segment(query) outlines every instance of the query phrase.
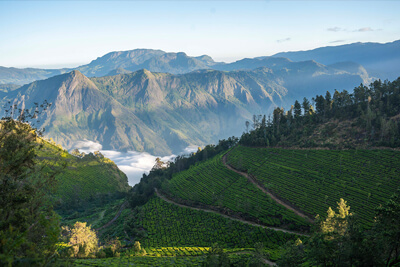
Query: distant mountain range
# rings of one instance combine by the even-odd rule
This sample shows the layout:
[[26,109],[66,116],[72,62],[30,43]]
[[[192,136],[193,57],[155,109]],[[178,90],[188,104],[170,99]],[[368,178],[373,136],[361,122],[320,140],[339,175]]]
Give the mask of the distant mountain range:
[[[240,135],[245,129],[245,120],[251,120],[253,114],[267,114],[276,106],[289,107],[297,96],[313,95],[317,92],[352,86],[365,82],[362,75],[332,68],[310,61],[296,63],[280,59],[280,67],[276,66],[275,70],[265,67],[261,67],[254,70],[227,71],[209,70],[200,70],[177,75],[139,70],[135,72],[110,76],[88,78],[79,71],[75,70],[71,72],[31,83],[3,93],[2,102],[10,101],[22,108],[29,108],[46,100],[53,104],[42,120],[42,124],[46,129],[46,135],[67,148],[73,148],[76,141],[86,139],[99,142],[107,149],[145,151],[160,155],[181,152],[187,145],[204,145],[232,135]],[[263,59],[263,63],[272,65],[277,59]]]
[[[202,69],[210,69],[227,71],[238,70],[253,70],[260,67],[266,67],[276,71],[287,68],[288,63],[292,65],[289,69],[293,69],[294,64],[298,63],[297,68],[301,68],[304,61],[314,61],[333,68],[349,72],[349,68],[357,68],[365,78],[396,79],[400,72],[400,40],[386,44],[374,43],[357,43],[346,45],[319,48],[307,51],[279,53],[270,57],[245,58],[232,63],[216,62],[210,57],[206,55],[195,57],[191,57],[182,52],[176,53],[168,53],[160,50],[144,49],[138,49],[127,51],[111,52],[85,65],[75,68],[88,77],[95,77],[108,76],[133,72],[142,69],[146,69],[152,72],[159,72],[175,74],[183,74]],[[0,67],[0,84],[16,84],[21,85],[69,72],[75,69],[39,69],[29,68],[23,69]],[[355,73],[353,69],[350,73]]]
[[372,77],[376,77],[383,80],[387,79],[392,80],[400,76],[400,40],[383,44],[379,43],[356,43],[338,46],[323,47],[312,50],[293,52],[286,52],[275,54],[274,57],[284,57],[294,61],[314,60],[320,63],[327,65],[335,64],[337,66],[338,63],[348,64],[350,62],[362,65]]

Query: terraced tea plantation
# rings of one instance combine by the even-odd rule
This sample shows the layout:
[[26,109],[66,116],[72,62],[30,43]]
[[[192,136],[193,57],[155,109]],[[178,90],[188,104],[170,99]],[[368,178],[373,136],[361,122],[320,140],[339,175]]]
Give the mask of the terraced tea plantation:
[[175,174],[168,184],[164,184],[163,190],[174,197],[183,200],[188,200],[194,203],[199,203],[220,208],[222,210],[229,213],[231,211],[242,214],[242,216],[269,226],[280,226],[284,225],[289,228],[294,229],[308,225],[305,220],[284,207],[279,205],[244,177],[225,167],[222,162],[222,155],[218,155],[211,159],[192,167],[188,170]]
[[[76,266],[138,266],[193,266],[201,266],[206,258],[206,256],[182,257],[157,257],[151,256],[131,257],[127,256],[127,257],[114,258],[98,259],[88,259],[74,260],[73,265]],[[227,254],[232,266],[246,266],[247,263],[254,260],[254,255],[249,253],[250,254]]]
[[[218,214],[201,211],[180,207],[166,202],[155,196],[146,204],[138,209],[137,223],[143,227],[149,235],[141,240],[142,247],[149,249],[154,253],[159,254],[154,256],[163,256],[184,255],[189,256],[200,255],[207,252],[208,248],[217,242],[222,248],[233,249],[253,248],[257,242],[263,243],[271,256],[271,260],[275,260],[279,257],[280,246],[284,245],[287,241],[296,239],[297,235],[272,230],[250,225],[225,218]],[[150,248],[158,248],[155,250]]]
[[335,208],[340,197],[346,200],[352,212],[357,214],[365,225],[370,225],[374,217],[374,208],[381,204],[385,203],[400,185],[400,152],[391,150],[298,150],[267,148],[254,148],[238,146],[228,155],[228,163],[237,169],[247,172],[252,175],[267,188],[282,198],[287,200],[306,212],[313,215],[320,214],[325,216],[328,207]]

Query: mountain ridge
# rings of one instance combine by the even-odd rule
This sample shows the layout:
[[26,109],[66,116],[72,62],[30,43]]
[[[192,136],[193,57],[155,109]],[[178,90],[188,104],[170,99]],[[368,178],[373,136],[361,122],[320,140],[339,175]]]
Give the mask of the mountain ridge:
[[[245,58],[232,63],[216,62],[208,55],[194,56],[189,56],[183,52],[167,52],[160,50],[142,48],[124,51],[118,51],[110,52],[94,60],[87,64],[74,68],[54,69],[39,69],[29,68],[23,69],[0,67],[0,84],[10,84],[10,83],[22,85],[38,80],[47,78],[68,72],[74,69],[81,71],[85,76],[92,77],[98,77],[118,74],[132,72],[142,69],[147,69],[153,72],[159,72],[175,74],[183,74],[202,69],[211,69],[227,71],[246,69],[252,70],[261,67],[268,67],[275,70],[279,68],[285,68],[287,64],[294,64],[290,61],[302,61],[313,60],[327,66],[338,63],[342,61],[352,61],[361,65],[375,77],[381,78],[383,73],[387,72],[384,65],[379,56],[383,53],[385,49],[368,50],[367,54],[365,49],[357,52],[363,57],[368,58],[373,58],[368,62],[360,62],[351,58],[346,58],[340,59],[334,54],[331,61],[321,60],[317,57],[310,57],[295,59],[291,58],[290,53],[299,53],[297,52],[291,52],[279,53],[272,56],[264,56],[252,58]],[[376,43],[355,43],[364,47],[376,46]],[[394,71],[389,71],[396,79],[399,69]],[[392,65],[396,66],[399,57],[396,56]],[[341,46],[332,46],[328,49],[342,49]],[[392,44],[400,44],[400,41],[396,41]],[[387,43],[380,46],[390,45],[393,43]],[[276,59],[280,55],[285,58]],[[371,68],[370,64],[375,65],[375,68]],[[326,49],[322,47],[314,50],[322,49]]]
[[313,59],[325,65],[329,65],[337,63],[350,61],[355,62],[361,65],[372,75],[383,80],[387,79],[392,80],[397,78],[400,72],[400,40],[386,43],[375,43],[371,42],[365,43],[361,43],[361,42],[336,46],[331,46],[321,47],[310,50],[285,52],[274,54],[273,57],[285,57],[295,61],[300,61]]

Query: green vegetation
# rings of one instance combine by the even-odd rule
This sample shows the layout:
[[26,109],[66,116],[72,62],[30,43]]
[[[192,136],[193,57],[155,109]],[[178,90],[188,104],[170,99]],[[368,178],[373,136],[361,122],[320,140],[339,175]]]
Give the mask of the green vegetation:
[[400,245],[399,241],[400,237],[400,230],[399,226],[400,214],[400,191],[397,191],[388,201],[376,209],[376,218],[371,228],[367,230],[362,227],[358,217],[350,213],[350,208],[342,198],[338,204],[338,213],[336,213],[329,207],[326,218],[318,217],[316,223],[314,231],[309,239],[304,242],[298,240],[294,243],[288,243],[279,262],[279,266],[397,266],[400,262]]
[[55,202],[55,206],[58,212],[64,216],[71,216],[75,211],[82,212],[94,206],[102,206],[109,202],[122,197],[130,189],[126,175],[118,169],[114,162],[109,159],[104,157],[100,152],[91,153],[86,155],[74,156],[69,153],[60,146],[55,144],[52,140],[48,141],[42,139],[38,141],[42,144],[42,149],[37,151],[39,165],[64,166],[64,170],[56,175],[56,182],[57,180],[56,191],[52,194]]
[[172,196],[182,200],[187,200],[193,204],[199,203],[209,206],[214,206],[224,213],[237,213],[244,217],[263,224],[273,226],[280,226],[285,225],[291,229],[295,229],[307,225],[304,220],[282,206],[279,205],[267,195],[251,183],[244,177],[225,167],[222,162],[222,155],[219,155],[205,162],[192,167],[188,170],[177,173],[173,177],[168,183],[164,183],[162,189]]
[[241,144],[251,146],[307,147],[348,148],[377,146],[400,147],[400,78],[392,82],[376,80],[368,87],[361,85],[355,88],[352,94],[345,90],[341,92],[335,91],[332,97],[328,90],[325,96],[318,95],[312,99],[314,107],[307,98],[303,98],[302,105],[297,100],[289,111],[285,112],[282,108],[276,108],[273,112],[273,118],[258,116],[253,116],[253,131],[243,134],[240,140]]
[[174,174],[187,169],[196,164],[204,161],[234,146],[238,142],[238,138],[230,137],[226,140],[224,139],[219,141],[218,145],[209,145],[188,156],[177,156],[174,161],[169,163],[167,167],[163,167],[163,162],[159,161],[153,168],[148,175],[144,174],[140,182],[134,186],[129,198],[129,201],[132,208],[136,206],[145,204],[151,197],[154,193],[154,188],[160,188],[163,182],[171,179]]
[[[75,260],[73,263],[75,266],[132,266],[176,266],[202,266],[206,260],[206,256],[198,256],[188,257],[190,256],[176,257],[166,256],[160,257],[148,256],[144,256],[134,257],[126,256],[118,258],[96,259]],[[231,266],[239,266],[237,267],[245,266],[249,263],[253,262],[254,258],[253,254],[249,253],[247,254],[228,254],[227,256]]]
[[87,222],[76,222],[72,228],[67,227],[63,227],[63,235],[65,235],[68,242],[68,245],[72,248],[71,251],[73,257],[81,258],[94,257],[96,252],[99,250],[98,244],[99,242],[95,231],[91,229],[91,226],[87,226]]
[[380,204],[386,202],[388,198],[400,185],[400,152],[392,150],[304,150],[269,148],[254,148],[238,146],[228,154],[228,163],[238,169],[246,171],[255,177],[264,187],[311,215],[322,214],[330,206],[334,206],[336,198],[343,198],[351,203],[353,212],[357,214],[364,225],[371,225],[374,215],[374,208]]
[[48,264],[54,256],[60,231],[58,217],[55,213],[48,197],[50,192],[54,190],[55,181],[54,177],[58,170],[47,165],[36,165],[36,151],[42,147],[35,141],[39,138],[40,132],[33,129],[20,115],[17,121],[9,117],[3,119],[0,123],[0,218],[0,266],[12,266],[20,264],[29,265]]
[[[296,235],[245,224],[237,221],[234,221],[217,214],[180,207],[166,202],[158,198],[154,197],[146,204],[140,207],[135,208],[133,215],[126,223],[125,227],[128,234],[134,239],[138,239],[144,248],[181,247],[208,247],[217,242],[221,247],[230,249],[237,248],[254,248],[255,243],[260,242],[264,244],[272,259],[279,259],[279,254],[280,246],[284,244],[289,240],[294,240]],[[171,248],[168,256],[175,255],[175,249]],[[186,255],[191,255],[194,253],[188,251]],[[167,255],[163,253],[158,253],[161,255]]]

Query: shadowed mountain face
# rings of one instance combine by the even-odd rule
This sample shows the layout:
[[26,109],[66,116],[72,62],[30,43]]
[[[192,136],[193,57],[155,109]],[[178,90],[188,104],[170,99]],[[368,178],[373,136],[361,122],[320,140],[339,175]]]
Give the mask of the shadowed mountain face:
[[158,73],[142,70],[131,73],[94,78],[88,78],[78,71],[72,72],[29,84],[10,92],[3,92],[2,102],[11,101],[23,108],[29,108],[46,100],[53,105],[42,120],[43,125],[46,129],[46,135],[67,148],[73,147],[75,141],[87,139],[101,143],[105,149],[145,151],[160,155],[164,155],[181,151],[189,145],[202,145],[212,143],[232,135],[239,135],[245,130],[245,120],[251,120],[253,114],[269,114],[275,106],[287,107],[294,102],[294,98],[300,96],[310,96],[321,90],[332,90],[336,88],[351,88],[362,83],[363,79],[360,75],[338,70],[311,61],[309,62],[291,63],[290,69],[276,67],[276,70],[264,67],[253,70],[232,71],[200,70],[181,75],[174,75],[166,73]]
[[42,126],[46,128],[46,136],[51,137],[58,143],[68,148],[72,147],[75,141],[84,139],[95,140],[105,145],[105,148],[112,149],[134,149],[140,151],[146,150],[159,152],[164,151],[169,151],[166,142],[150,129],[130,110],[124,107],[114,99],[98,90],[94,83],[78,71],[73,71],[70,73],[57,76],[42,81],[38,81],[22,87],[8,95],[7,98],[13,100],[22,108],[28,108],[33,107],[35,102],[40,103],[46,100],[52,103],[51,109],[41,118],[42,122]]
[[382,44],[378,43],[355,43],[346,45],[327,47],[323,47],[312,50],[293,52],[286,52],[275,54],[274,57],[284,57],[294,61],[299,61],[314,60],[323,64],[328,65],[335,64],[341,62],[354,62],[362,65],[368,72],[372,76],[382,79],[387,79],[392,80],[397,78],[400,73],[400,40],[389,43]]

